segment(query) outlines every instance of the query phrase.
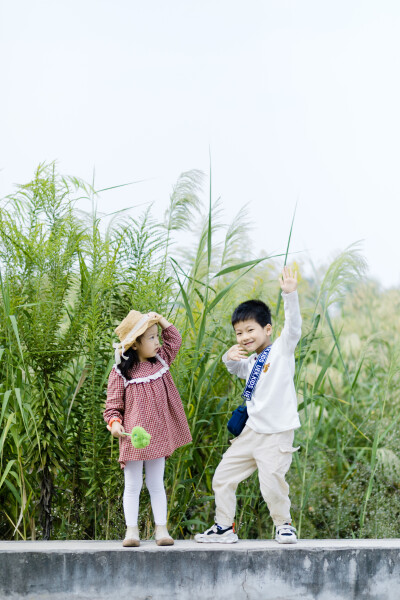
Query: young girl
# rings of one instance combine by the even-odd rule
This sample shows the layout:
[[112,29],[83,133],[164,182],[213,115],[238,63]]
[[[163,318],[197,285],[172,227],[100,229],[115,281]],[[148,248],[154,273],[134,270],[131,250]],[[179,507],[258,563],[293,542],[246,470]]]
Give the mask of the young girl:
[[[119,438],[120,450],[119,461],[124,471],[125,485],[123,499],[124,512],[127,528],[123,546],[135,547],[140,545],[138,526],[139,499],[143,478],[143,463],[145,467],[146,485],[149,491],[155,524],[155,537],[157,545],[171,545],[175,543],[167,532],[167,503],[163,479],[164,474],[165,458],[171,455],[175,449],[192,441],[187,421],[179,394],[168,370],[181,345],[181,337],[176,328],[160,315],[154,312],[143,314],[137,311],[131,311],[115,330],[120,340],[119,344],[114,344],[116,362],[109,377],[106,406],[104,418],[113,436]],[[146,448],[138,449],[133,448],[130,437],[122,435],[126,432],[131,432],[134,426],[142,426],[151,436],[150,444]],[[158,334],[158,323],[161,327],[163,344],[160,345]]]

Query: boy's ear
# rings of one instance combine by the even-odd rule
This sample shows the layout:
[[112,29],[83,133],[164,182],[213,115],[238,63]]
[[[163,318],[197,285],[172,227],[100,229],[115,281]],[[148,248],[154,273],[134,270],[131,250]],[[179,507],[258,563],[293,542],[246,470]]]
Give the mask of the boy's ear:
[[264,330],[266,334],[266,335],[270,336],[272,333],[272,326],[271,324],[267,324],[264,328]]

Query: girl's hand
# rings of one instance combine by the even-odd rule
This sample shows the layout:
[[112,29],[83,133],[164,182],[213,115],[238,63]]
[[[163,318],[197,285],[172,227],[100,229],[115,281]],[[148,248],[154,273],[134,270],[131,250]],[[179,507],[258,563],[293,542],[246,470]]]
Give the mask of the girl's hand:
[[155,312],[150,312],[146,314],[148,314],[149,318],[156,319],[158,319],[158,323],[162,329],[164,329],[170,326],[170,324],[164,317],[159,314]]
[[151,311],[152,312],[147,313],[147,316],[152,319],[162,319],[163,317],[159,314],[155,312]]
[[123,425],[117,421],[114,421],[111,426],[111,434],[114,435],[112,436],[117,438],[121,437],[125,437],[122,435],[125,431]]
[[248,354],[246,350],[239,344],[236,344],[229,349],[227,353],[227,359],[230,360],[238,361],[247,358]]
[[281,277],[279,279],[281,288],[284,293],[291,293],[297,289],[297,272],[293,269],[286,266],[283,269]]

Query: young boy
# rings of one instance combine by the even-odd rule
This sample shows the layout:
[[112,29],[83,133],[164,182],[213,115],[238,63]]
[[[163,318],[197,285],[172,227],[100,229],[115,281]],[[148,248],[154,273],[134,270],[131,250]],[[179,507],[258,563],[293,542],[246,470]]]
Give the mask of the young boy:
[[267,504],[276,529],[276,540],[280,543],[293,543],[297,541],[295,528],[291,524],[289,489],[285,476],[292,461],[292,453],[298,449],[292,447],[295,429],[300,426],[293,378],[295,368],[294,351],[301,334],[301,319],[297,291],[297,273],[285,266],[280,278],[285,314],[285,323],[281,334],[271,346],[271,317],[269,308],[259,300],[244,302],[237,307],[232,316],[232,324],[236,334],[237,344],[231,347],[222,358],[229,372],[247,381],[259,354],[270,345],[270,351],[250,399],[247,403],[248,419],[243,430],[225,453],[216,470],[213,480],[216,507],[215,524],[206,531],[195,536],[196,542],[208,542],[237,543],[238,537],[234,531],[234,523],[236,504],[236,490],[239,483],[247,478],[257,469],[262,496]]

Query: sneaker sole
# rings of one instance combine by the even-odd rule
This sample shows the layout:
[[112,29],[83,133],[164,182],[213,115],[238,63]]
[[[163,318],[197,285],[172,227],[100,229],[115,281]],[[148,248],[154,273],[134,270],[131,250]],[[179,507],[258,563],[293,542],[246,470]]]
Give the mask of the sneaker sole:
[[297,539],[292,540],[294,539],[288,540],[290,539],[284,539],[280,540],[277,538],[275,538],[276,541],[281,544],[293,544],[297,543]]
[[239,539],[237,535],[235,534],[231,534],[230,536],[214,538],[210,537],[212,536],[203,537],[199,537],[195,536],[195,541],[199,543],[221,543],[225,544],[236,543]]

